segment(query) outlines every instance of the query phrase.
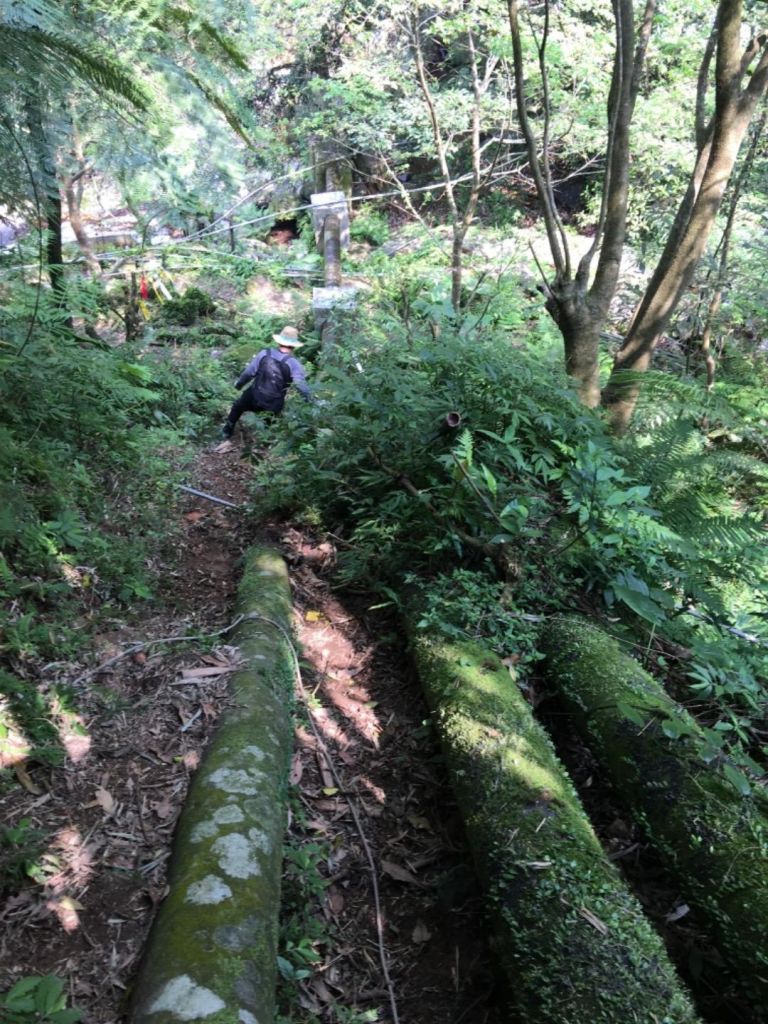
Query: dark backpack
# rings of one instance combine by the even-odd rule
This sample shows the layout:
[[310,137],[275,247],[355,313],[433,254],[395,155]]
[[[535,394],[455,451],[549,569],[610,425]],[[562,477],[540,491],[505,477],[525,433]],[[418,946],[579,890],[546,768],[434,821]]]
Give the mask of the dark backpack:
[[252,386],[257,403],[264,411],[280,412],[284,404],[286,391],[292,380],[291,370],[284,361],[277,357],[268,349],[260,362]]

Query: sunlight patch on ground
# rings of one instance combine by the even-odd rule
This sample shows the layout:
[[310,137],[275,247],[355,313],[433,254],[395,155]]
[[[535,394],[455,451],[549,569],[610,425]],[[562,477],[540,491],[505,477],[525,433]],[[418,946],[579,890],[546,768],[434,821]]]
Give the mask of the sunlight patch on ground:
[[88,733],[82,716],[64,707],[59,697],[55,695],[50,705],[53,722],[57,732],[59,740],[69,759],[76,764],[82,762],[89,754],[92,743],[91,737]]
[[18,725],[10,709],[7,699],[3,698],[0,701],[0,768],[7,768],[22,763],[28,756],[31,750],[31,745]]

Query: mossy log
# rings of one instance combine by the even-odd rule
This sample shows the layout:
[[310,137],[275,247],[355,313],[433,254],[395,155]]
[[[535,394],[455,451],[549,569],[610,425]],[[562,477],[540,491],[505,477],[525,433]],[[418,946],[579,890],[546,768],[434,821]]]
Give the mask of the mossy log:
[[292,653],[280,631],[258,617],[265,616],[289,628],[291,604],[285,565],[277,553],[256,548],[248,556],[237,608],[245,617],[234,635],[244,664],[231,681],[238,705],[226,713],[194,779],[178,827],[167,896],[157,915],[134,989],[130,1019],[133,1024],[168,1024],[179,1021],[204,1021],[208,1024],[270,1024],[274,1015],[282,846],[287,814],[287,777],[292,739],[291,716],[293,668]]
[[[661,685],[604,632],[580,619],[565,617],[548,623],[543,638],[549,675],[597,758],[606,766],[616,785],[616,789],[666,860],[688,902],[703,911],[722,955],[731,964],[762,1010],[758,1019],[768,1021],[768,802],[761,791],[741,797],[715,764],[706,764],[697,753],[695,721],[666,694]],[[692,737],[669,738],[661,725],[671,717],[693,733]]]
[[697,1019],[688,997],[675,974],[660,939],[646,919],[639,904],[603,852],[575,792],[545,732],[534,720],[529,706],[497,658],[472,644],[439,644],[415,636],[412,644],[417,667],[436,723],[478,873],[488,895],[500,961],[509,979],[513,1009],[526,1024],[628,1024],[632,1022],[683,1024]]

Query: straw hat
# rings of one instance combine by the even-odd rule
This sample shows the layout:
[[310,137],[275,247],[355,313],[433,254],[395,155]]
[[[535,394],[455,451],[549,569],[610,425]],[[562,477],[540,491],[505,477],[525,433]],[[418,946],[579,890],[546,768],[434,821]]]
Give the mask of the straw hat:
[[298,330],[293,326],[285,326],[282,330],[280,334],[273,335],[273,339],[278,345],[296,348],[301,347],[303,343],[298,340]]

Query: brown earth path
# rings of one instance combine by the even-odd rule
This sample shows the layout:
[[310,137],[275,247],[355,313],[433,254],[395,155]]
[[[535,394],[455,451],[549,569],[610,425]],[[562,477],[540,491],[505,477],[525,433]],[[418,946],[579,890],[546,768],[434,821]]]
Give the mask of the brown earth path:
[[[291,567],[304,687],[311,700],[298,706],[292,794],[285,914],[296,917],[295,895],[301,895],[302,922],[312,933],[312,963],[308,975],[285,985],[280,997],[286,1020],[335,1022],[392,1021],[394,1004],[401,1024],[495,1024],[498,1018],[484,922],[455,808],[395,621],[363,596],[344,596],[332,589],[334,550],[287,523],[254,529],[246,511],[234,511],[190,495],[180,502],[180,531],[163,565],[163,600],[145,614],[117,623],[95,637],[91,665],[56,665],[56,678],[77,683],[77,717],[60,736],[69,753],[61,767],[27,763],[11,793],[0,802],[0,828],[22,827],[44,843],[34,881],[15,865],[0,865],[2,879],[17,871],[0,907],[0,993],[24,975],[54,973],[65,981],[71,1004],[83,1009],[85,1024],[123,1024],[131,984],[154,911],[163,897],[174,829],[191,777],[222,710],[230,703],[226,680],[237,654],[226,642],[242,552],[257,538],[280,545]],[[188,483],[237,504],[247,500],[249,466],[238,444],[201,451]],[[296,882],[305,859],[312,860],[319,883],[312,897]],[[378,930],[369,857],[373,862],[380,899]],[[384,943],[391,984],[386,985],[378,951]],[[52,686],[42,666],[39,685]],[[357,809],[357,827],[346,796]]]

